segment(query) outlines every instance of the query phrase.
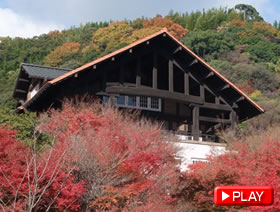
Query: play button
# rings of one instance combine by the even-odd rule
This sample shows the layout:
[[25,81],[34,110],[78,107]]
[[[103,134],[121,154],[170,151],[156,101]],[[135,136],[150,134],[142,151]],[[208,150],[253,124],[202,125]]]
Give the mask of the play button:
[[229,197],[229,196],[231,196],[226,193],[222,191],[222,201],[223,201]]

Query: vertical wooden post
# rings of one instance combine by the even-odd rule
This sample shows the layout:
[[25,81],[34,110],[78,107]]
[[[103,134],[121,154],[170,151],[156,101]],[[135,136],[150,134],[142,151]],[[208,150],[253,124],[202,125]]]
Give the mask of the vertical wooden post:
[[169,63],[169,92],[173,92],[174,90],[173,82],[175,80],[172,78],[174,78],[173,74],[174,76],[173,69],[173,61],[171,60],[170,59],[168,65]]
[[156,89],[157,89],[157,85],[158,79],[157,81],[158,77],[158,61],[157,54],[156,50],[154,50],[153,55],[153,88]]
[[194,136],[194,140],[198,140],[200,135],[199,126],[199,107],[195,106],[193,109],[192,114],[192,135]]
[[141,56],[138,56],[137,59],[137,63],[136,78],[136,87],[140,87],[141,85]]
[[205,87],[204,86],[200,84],[200,96],[204,103],[205,99]]
[[236,117],[236,113],[233,109],[230,113],[231,127],[232,130],[233,128],[234,130],[235,126],[237,120]]
[[220,102],[219,97],[215,97],[215,103],[216,105],[220,104]]
[[189,95],[189,74],[186,72],[184,72],[184,93],[185,95]]
[[123,62],[122,61],[120,68],[120,84],[123,84],[124,82],[124,73],[125,75],[124,71],[125,73],[124,66]]
[[176,116],[179,116],[180,114],[180,103],[177,102],[176,105]]
[[104,70],[103,73],[102,85],[102,89],[105,93],[106,88],[107,76],[107,70]]

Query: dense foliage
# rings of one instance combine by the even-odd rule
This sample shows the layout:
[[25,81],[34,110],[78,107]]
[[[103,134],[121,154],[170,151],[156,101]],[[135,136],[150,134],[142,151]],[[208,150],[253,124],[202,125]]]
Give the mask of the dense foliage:
[[[35,210],[45,211],[55,209],[62,212],[68,207],[71,211],[80,210],[98,210],[151,211],[156,208],[162,211],[170,211],[176,208],[176,199],[170,194],[174,192],[174,185],[179,175],[178,162],[175,158],[176,149],[171,143],[167,142],[170,138],[161,132],[159,126],[143,119],[139,120],[135,114],[121,112],[116,109],[96,104],[82,104],[74,106],[68,103],[64,105],[62,111],[52,111],[41,116],[40,123],[36,128],[36,134],[44,132],[54,139],[52,143],[42,148],[35,142],[32,147],[27,147],[15,139],[14,131],[10,131],[6,128],[0,128],[0,142],[1,146],[0,155],[0,206],[8,211],[14,207],[21,211],[30,210]],[[37,141],[38,136],[33,138]]]
[[[175,150],[165,142],[166,139],[156,124],[142,120],[135,122],[135,116],[121,113],[110,108],[92,107],[81,105],[79,109],[67,104],[62,111],[52,111],[41,116],[40,122],[34,113],[14,114],[15,101],[12,97],[20,63],[30,63],[68,68],[72,69],[156,32],[165,27],[177,38],[238,86],[265,109],[266,113],[239,125],[238,136],[235,132],[233,138],[241,138],[245,135],[255,134],[257,130],[262,132],[271,126],[280,122],[280,98],[279,94],[280,82],[280,22],[275,21],[273,25],[264,21],[256,9],[249,5],[240,4],[230,9],[225,8],[213,9],[180,14],[172,11],[165,17],[158,15],[152,19],[140,18],[130,21],[90,23],[62,31],[54,31],[28,39],[18,38],[0,37],[0,201],[0,205],[9,211],[16,207],[19,211],[28,210],[65,210],[69,207],[74,210],[172,211],[198,211],[217,210],[213,205],[213,189],[215,185],[257,185],[264,182],[277,190],[279,178],[279,138],[270,136],[280,128],[271,128],[261,139],[253,138],[246,142],[237,142],[233,146],[230,153],[210,160],[210,164],[199,163],[191,167],[189,172],[180,175],[177,169],[177,161],[173,158]],[[279,209],[279,201],[271,208],[264,208],[271,211]],[[228,137],[224,139],[231,142],[232,138]],[[44,143],[46,133],[48,144]],[[66,186],[62,189],[58,186],[62,184]],[[228,208],[218,208],[222,211]]]
[[252,207],[244,209],[244,211],[279,211],[280,207],[279,196],[280,196],[279,187],[280,173],[279,175],[280,163],[280,156],[279,127],[269,128],[265,134],[256,134],[253,136],[249,137],[244,141],[237,141],[232,144],[228,150],[228,153],[217,157],[209,157],[209,163],[203,163],[201,162],[190,166],[190,170],[186,172],[178,184],[179,186],[177,191],[179,196],[183,198],[185,204],[187,203],[191,204],[193,208],[197,208],[201,211],[235,211],[239,208],[225,207],[216,207],[213,203],[213,194],[215,186],[249,186],[262,186],[264,185],[273,187],[275,192],[275,200],[273,206],[261,207]]

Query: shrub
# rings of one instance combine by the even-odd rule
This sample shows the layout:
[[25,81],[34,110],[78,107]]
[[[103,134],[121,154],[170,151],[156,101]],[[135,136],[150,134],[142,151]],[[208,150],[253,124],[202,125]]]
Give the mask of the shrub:
[[[177,162],[174,158],[175,152],[174,146],[167,142],[156,123],[152,124],[148,121],[144,119],[139,120],[135,115],[119,111],[110,107],[103,107],[99,103],[85,104],[85,103],[74,106],[67,102],[61,111],[52,111],[48,114],[43,115],[41,118],[40,130],[56,137],[58,141],[65,145],[73,142],[75,147],[71,157],[75,159],[75,163],[78,168],[76,174],[79,179],[86,179],[88,192],[83,198],[85,208],[106,210],[127,209],[145,208],[152,204],[155,200],[162,202],[159,204],[172,207],[170,194],[173,190],[172,184],[176,181],[176,177],[178,172]],[[152,207],[159,207],[159,205],[155,205]]]
[[190,170],[185,173],[182,179],[178,192],[178,194],[184,197],[185,201],[189,202],[200,211],[206,210],[209,211],[226,211],[235,210],[238,208],[217,207],[213,205],[214,189],[217,186],[234,185],[245,186],[273,186],[275,193],[275,200],[273,206],[261,207],[252,207],[246,208],[250,211],[278,211],[280,208],[280,203],[279,198],[280,194],[279,189],[280,175],[279,171],[280,167],[280,160],[279,125],[278,127],[270,128],[266,133],[256,134],[246,139],[242,142],[233,143],[229,149],[228,153],[217,157],[209,157],[209,163],[202,162],[189,166]]

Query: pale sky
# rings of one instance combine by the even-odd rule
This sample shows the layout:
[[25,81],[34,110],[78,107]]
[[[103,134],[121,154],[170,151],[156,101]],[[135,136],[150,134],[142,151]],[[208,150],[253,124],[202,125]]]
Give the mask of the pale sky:
[[249,4],[253,6],[259,11],[261,16],[268,22],[273,23],[274,20],[280,20],[280,0],[198,0],[195,1],[191,0],[126,0],[0,0],[0,36],[21,37],[30,37],[42,34],[56,29],[60,30],[69,28],[72,26],[78,26],[82,23],[84,24],[88,22],[118,20],[128,19],[132,20],[139,17],[154,17],[156,14],[167,15],[170,10],[181,12],[190,12],[196,10],[208,9],[214,7],[226,7],[231,8],[240,3]]

